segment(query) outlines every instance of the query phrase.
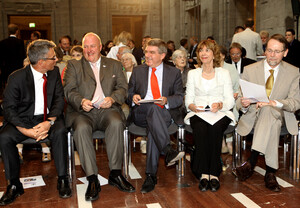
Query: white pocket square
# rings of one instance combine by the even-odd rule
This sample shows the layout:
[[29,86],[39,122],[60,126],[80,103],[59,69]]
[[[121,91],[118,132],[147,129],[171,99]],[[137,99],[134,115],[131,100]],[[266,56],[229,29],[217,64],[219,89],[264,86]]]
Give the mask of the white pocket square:
[[114,75],[112,75],[112,78],[117,77]]

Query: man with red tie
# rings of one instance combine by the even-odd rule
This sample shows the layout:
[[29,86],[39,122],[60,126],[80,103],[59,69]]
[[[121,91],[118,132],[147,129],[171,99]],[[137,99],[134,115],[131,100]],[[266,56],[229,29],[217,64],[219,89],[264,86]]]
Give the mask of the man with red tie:
[[0,131],[0,145],[5,171],[6,178],[9,182],[6,192],[0,200],[0,205],[6,205],[13,202],[16,198],[24,193],[23,187],[19,180],[20,166],[18,151],[16,145],[28,138],[32,138],[39,142],[47,137],[51,140],[52,150],[58,176],[58,183],[57,187],[61,198],[68,198],[72,195],[67,174],[67,139],[63,116],[64,102],[64,95],[58,68],[55,65],[57,60],[54,50],[55,44],[47,40],[37,40],[28,45],[28,56],[31,64],[23,68],[16,71],[9,76],[8,83],[4,92],[3,104],[4,120],[3,126]]
[[[154,190],[155,184],[158,182],[156,176],[158,164],[158,160],[161,153],[165,153],[165,161],[167,166],[173,165],[178,160],[184,156],[184,152],[180,152],[173,150],[170,144],[170,137],[168,133],[168,126],[170,126],[172,122],[179,124],[183,123],[179,110],[179,108],[182,104],[184,95],[180,70],[174,67],[164,64],[163,61],[167,52],[166,44],[161,39],[151,39],[147,45],[145,51],[146,65],[140,65],[134,69],[129,82],[129,96],[128,94],[129,103],[133,106],[132,111],[132,117],[133,121],[137,126],[146,127],[148,131],[146,173],[146,179],[142,187],[141,192],[146,193]],[[158,99],[160,100],[153,103],[141,104],[138,102],[143,99],[148,100]]]

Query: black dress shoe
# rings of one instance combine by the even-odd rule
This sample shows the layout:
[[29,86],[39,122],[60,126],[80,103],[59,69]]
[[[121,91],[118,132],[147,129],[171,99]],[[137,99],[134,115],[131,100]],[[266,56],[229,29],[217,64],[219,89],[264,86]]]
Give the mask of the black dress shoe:
[[215,179],[211,179],[209,182],[209,186],[212,192],[216,192],[220,187],[220,185],[219,180]]
[[1,197],[0,201],[0,205],[3,206],[11,203],[19,196],[23,194],[24,194],[24,190],[22,184],[21,184],[17,186],[15,185],[8,185],[5,194]]
[[89,182],[85,195],[85,200],[88,201],[93,201],[98,199],[99,197],[99,192],[101,191],[101,187],[98,179],[94,180],[89,181]]
[[209,188],[209,183],[208,179],[204,178],[202,180],[201,178],[199,185],[199,189],[203,192],[207,191]]
[[244,181],[250,177],[252,176],[253,172],[253,170],[250,163],[248,162],[244,162],[241,166],[236,168],[236,170],[237,176],[240,181]]
[[267,188],[275,192],[279,192],[281,190],[279,185],[276,179],[276,177],[274,173],[266,173],[265,177],[264,179],[266,188]]
[[135,192],[135,188],[121,175],[120,175],[116,177],[112,177],[110,174],[109,179],[109,181],[108,181],[110,185],[116,186],[118,189],[124,192]]
[[184,157],[185,153],[184,151],[178,152],[178,151],[171,148],[169,148],[169,150],[166,155],[165,158],[165,162],[166,166],[170,166],[175,164],[175,162],[179,160],[183,157]]
[[69,184],[69,180],[67,178],[65,179],[59,179],[57,185],[57,189],[59,192],[59,196],[62,198],[68,198],[72,196],[72,192]]
[[154,191],[155,186],[157,183],[157,178],[156,176],[152,176],[149,174],[147,174],[147,176],[141,189],[141,193],[147,193],[152,191],[153,189]]

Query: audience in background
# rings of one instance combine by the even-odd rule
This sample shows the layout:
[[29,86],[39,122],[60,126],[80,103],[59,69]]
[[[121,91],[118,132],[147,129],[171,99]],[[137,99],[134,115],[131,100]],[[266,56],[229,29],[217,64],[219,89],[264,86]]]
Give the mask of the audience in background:
[[262,42],[263,51],[265,52],[266,48],[267,41],[269,40],[269,32],[264,30],[262,31],[260,31],[260,34],[259,32]]
[[55,47],[55,50],[54,48],[56,55],[56,56],[58,59],[57,63],[61,62],[62,61],[64,56],[69,55],[70,55],[70,51],[72,46],[71,45],[71,37],[68,35],[64,35],[66,36],[62,36],[59,40],[59,43],[57,47]]
[[114,45],[112,40],[108,40],[104,45],[104,46],[101,51],[101,53],[103,56],[107,56],[107,55],[109,52],[112,46],[113,48]]
[[299,68],[300,68],[300,43],[295,37],[295,33],[294,29],[287,29],[285,33],[285,37],[288,43],[289,43],[288,48],[288,52],[287,56],[283,58],[283,60]]

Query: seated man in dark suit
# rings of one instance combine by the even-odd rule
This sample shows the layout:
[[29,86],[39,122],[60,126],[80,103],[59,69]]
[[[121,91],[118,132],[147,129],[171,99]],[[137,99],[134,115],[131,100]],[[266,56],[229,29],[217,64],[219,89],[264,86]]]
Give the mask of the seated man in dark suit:
[[0,200],[0,205],[5,205],[13,202],[16,197],[24,193],[23,187],[19,180],[20,166],[19,155],[16,145],[26,139],[33,138],[38,142],[48,137],[51,141],[52,149],[58,177],[58,187],[60,197],[65,198],[72,196],[67,175],[67,139],[63,116],[64,102],[64,95],[58,68],[55,65],[57,60],[54,50],[55,44],[47,40],[38,40],[31,43],[28,48],[28,56],[31,64],[15,72],[9,76],[8,83],[4,93],[3,105],[4,111],[4,123],[0,133],[0,146],[5,169],[5,175],[9,183],[7,190]]
[[[160,153],[166,153],[165,160],[167,166],[173,165],[178,160],[184,156],[184,152],[180,152],[173,150],[170,144],[170,137],[168,133],[168,127],[172,122],[172,118],[177,124],[183,122],[178,108],[183,104],[183,95],[184,95],[180,70],[174,67],[164,64],[163,61],[167,52],[166,44],[161,39],[151,39],[147,45],[145,51],[146,64],[134,68],[129,84],[129,93],[128,98],[130,104],[134,105],[132,111],[132,117],[135,124],[142,127],[146,127],[148,131],[146,173],[146,179],[142,187],[141,192],[146,193],[153,190],[157,181],[156,175],[158,166],[158,161]],[[149,100],[161,98],[161,100],[154,103],[140,104],[139,101],[143,99]]]
[[257,61],[244,57],[246,54],[244,56],[243,51],[243,50],[242,46],[238,43],[235,42],[231,44],[229,51],[230,55],[230,59],[226,61],[227,63],[232,64],[235,66],[239,73],[240,74],[242,74],[245,66],[249,65],[256,62]]
[[83,39],[83,57],[79,60],[70,60],[64,75],[64,88],[65,94],[68,104],[66,116],[66,123],[67,127],[73,127],[74,131],[74,139],[80,158],[81,165],[86,174],[89,184],[85,196],[86,201],[92,201],[99,198],[99,192],[101,191],[100,184],[97,177],[98,173],[98,169],[96,161],[96,154],[94,148],[92,135],[93,131],[100,130],[105,131],[105,139],[110,171],[109,180],[109,184],[115,186],[125,192],[134,192],[135,188],[123,177],[121,172],[123,159],[123,143],[124,137],[123,133],[125,125],[125,117],[120,107],[124,103],[127,93],[128,85],[122,69],[121,63],[113,59],[101,56],[101,48],[102,46],[100,37],[96,34],[90,32],[85,35]]

